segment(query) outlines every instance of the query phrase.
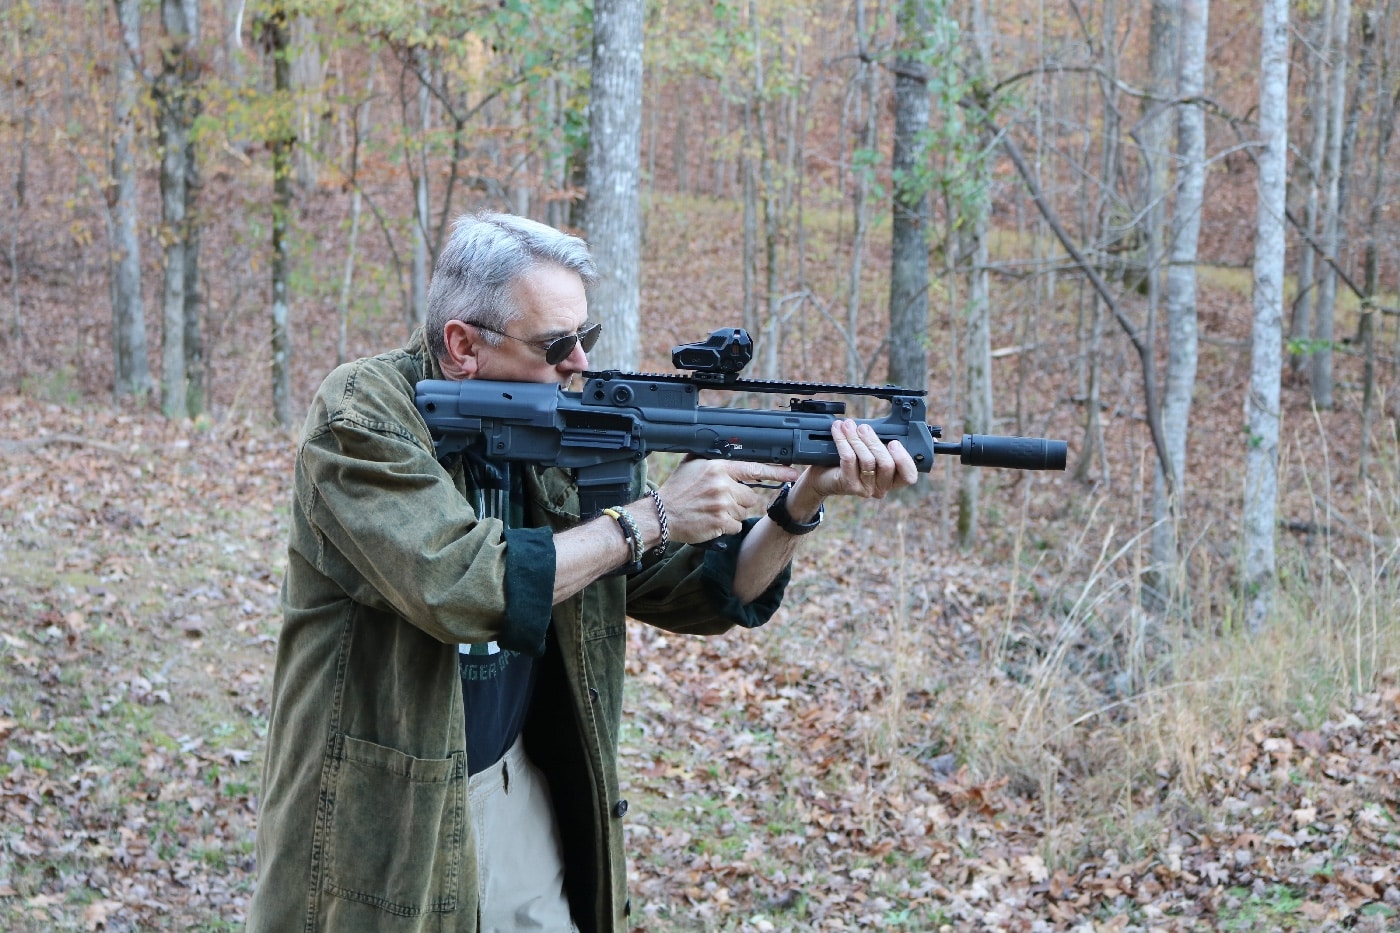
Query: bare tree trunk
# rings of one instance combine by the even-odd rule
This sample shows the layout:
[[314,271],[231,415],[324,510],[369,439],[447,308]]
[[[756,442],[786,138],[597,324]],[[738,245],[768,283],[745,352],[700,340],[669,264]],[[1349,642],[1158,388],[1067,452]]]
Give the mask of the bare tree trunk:
[[[1206,127],[1204,109],[1194,102],[1181,107],[1178,114],[1179,186],[1172,218],[1165,295],[1168,331],[1167,363],[1163,399],[1163,433],[1168,446],[1170,474],[1176,478],[1177,500],[1168,502],[1162,471],[1158,470],[1155,489],[1154,520],[1159,523],[1153,531],[1152,563],[1162,575],[1159,582],[1170,599],[1179,585],[1178,530],[1182,523],[1187,443],[1198,359],[1197,285],[1196,266],[1205,181]],[[1210,0],[1183,0],[1180,12],[1180,61],[1176,94],[1183,100],[1194,100],[1204,95]]]
[[159,144],[162,152],[160,176],[162,219],[161,241],[165,244],[162,298],[162,411],[168,418],[186,417],[186,380],[184,352],[184,294],[185,282],[183,230],[185,202],[184,187],[186,176],[183,163],[187,149],[174,95],[178,94],[178,87],[172,79],[166,82],[159,98],[162,102],[159,130]]
[[557,228],[565,226],[568,218],[570,201],[567,194],[569,157],[567,140],[564,131],[564,117],[559,99],[562,93],[559,79],[551,79],[544,97],[548,110],[546,118],[551,129],[550,138],[545,156],[546,190],[545,222]]
[[224,0],[225,22],[225,30],[223,38],[224,53],[226,58],[228,74],[233,84],[240,84],[243,78],[242,45],[242,30],[247,0]]
[[318,176],[317,155],[319,147],[321,113],[324,107],[325,66],[321,50],[316,20],[309,13],[295,13],[291,25],[291,93],[295,95],[296,139],[300,144],[294,147],[295,175],[298,186],[308,191],[316,185]]
[[368,135],[368,126],[370,105],[374,95],[374,77],[373,60],[370,61],[363,101],[352,108],[353,139],[351,145],[348,179],[351,190],[351,218],[342,283],[337,306],[338,335],[337,340],[337,364],[344,363],[349,359],[348,346],[348,324],[351,286],[353,281],[359,228],[362,211],[362,195],[358,175],[360,149]]
[[[1317,236],[1323,161],[1325,157],[1329,122],[1328,115],[1331,31],[1333,24],[1334,0],[1326,0],[1317,17],[1315,38],[1311,44],[1318,52],[1313,58],[1307,84],[1307,113],[1311,134],[1307,160],[1303,171],[1296,173],[1295,183],[1303,186],[1303,234],[1311,239]],[[1308,247],[1300,252],[1297,279],[1297,292],[1293,303],[1289,331],[1291,341],[1304,342],[1310,334],[1313,303],[1316,297],[1316,251]],[[1307,355],[1300,351],[1290,353],[1289,366],[1294,373],[1300,372]]]
[[[793,54],[791,71],[786,82],[788,89],[785,93],[783,112],[783,181],[779,215],[786,221],[802,210],[797,201],[800,197],[803,168],[801,160],[805,149],[804,135],[807,117],[803,91],[808,82],[804,71],[806,43],[800,40],[793,42]],[[785,17],[794,15],[791,8],[785,8]]]
[[1253,293],[1254,314],[1249,392],[1246,401],[1247,440],[1245,493],[1243,505],[1244,565],[1243,582],[1247,604],[1246,621],[1251,631],[1258,631],[1272,611],[1276,572],[1275,542],[1280,422],[1280,383],[1282,367],[1283,282],[1286,250],[1285,232],[1287,140],[1289,15],[1288,0],[1264,0],[1261,48],[1259,124],[1260,136],[1257,223]]
[[117,13],[122,39],[116,54],[116,89],[113,118],[112,184],[109,199],[115,215],[112,273],[114,372],[114,397],[119,400],[131,396],[139,404],[145,402],[153,387],[147,354],[147,340],[142,289],[138,191],[132,157],[134,137],[134,113],[142,88],[131,52],[139,47],[140,19],[140,0],[117,0]]
[[[966,384],[963,424],[963,433],[990,433],[993,413],[991,365],[988,228],[988,205],[982,201],[982,206],[965,219],[969,233],[970,247],[968,281],[966,351],[964,363]],[[980,471],[968,469],[958,472],[959,483],[957,528],[959,544],[965,547],[973,543],[977,538],[980,494]],[[986,183],[986,161],[980,161],[977,168]]]
[[10,327],[10,339],[13,362],[12,369],[16,392],[23,388],[28,369],[26,341],[20,293],[20,276],[18,252],[18,239],[25,212],[31,122],[32,96],[28,52],[30,27],[27,22],[13,34],[13,54],[22,76],[22,87],[11,87],[18,97],[21,93],[25,98],[20,119],[20,148],[11,202],[12,213],[8,241],[12,312]]
[[[1102,18],[1103,69],[1099,82],[1102,104],[1102,145],[1099,178],[1100,195],[1094,222],[1098,240],[1102,241],[1108,218],[1109,193],[1115,190],[1117,180],[1120,115],[1118,105],[1117,0],[1104,0]],[[1086,348],[1085,409],[1082,453],[1074,468],[1075,478],[1083,482],[1089,478],[1096,455],[1101,452],[1101,393],[1104,317],[1101,297],[1094,291],[1090,296],[1089,342]]]
[[755,75],[755,129],[759,158],[759,185],[762,193],[764,227],[765,287],[761,376],[777,379],[779,366],[779,351],[781,344],[781,324],[778,307],[779,260],[778,255],[779,237],[778,196],[771,145],[761,23],[759,18],[756,0],[749,0],[749,13],[752,26]]
[[198,5],[192,0],[162,0],[161,9],[164,37],[162,68],[154,89],[158,106],[160,143],[162,153],[160,179],[164,249],[162,363],[162,412],[169,418],[188,418],[188,374],[185,339],[187,291],[194,277],[188,267],[190,230],[189,203],[187,187],[192,172],[187,162],[191,155],[190,134],[196,107],[196,83],[200,67],[195,59],[198,37]]
[[[1358,474],[1364,479],[1368,473],[1371,441],[1376,404],[1376,328],[1378,315],[1373,303],[1379,287],[1380,261],[1378,234],[1384,221],[1385,204],[1383,199],[1386,159],[1393,136],[1397,98],[1390,95],[1391,69],[1388,49],[1383,42],[1382,61],[1375,104],[1376,144],[1373,166],[1372,190],[1364,262],[1364,296],[1358,327],[1357,343],[1361,346],[1363,357],[1362,437],[1358,458]],[[1363,38],[1369,44],[1373,42],[1381,24],[1388,21],[1393,4],[1387,0],[1384,12],[1372,10],[1366,13],[1363,22]]]
[[729,138],[731,107],[725,87],[725,80],[722,76],[719,87],[720,117],[720,128],[719,137],[722,144],[714,147],[713,166],[713,198],[721,198],[730,196],[732,189],[732,176],[723,143]]
[[[964,363],[966,384],[963,424],[963,433],[990,433],[993,416],[989,250],[987,241],[990,209],[990,159],[978,156],[969,168],[974,177],[971,186],[975,193],[963,203],[970,244],[969,257],[966,346]],[[962,470],[959,475],[957,532],[959,545],[967,547],[977,539],[980,500],[980,470]],[[991,39],[983,0],[972,0],[970,12],[974,55],[973,73],[981,78],[989,73],[991,58]],[[992,136],[984,131],[983,136],[988,149],[992,143]],[[991,101],[980,101],[984,111]]]
[[[1376,65],[1376,45],[1377,31],[1370,13],[1375,11],[1369,11],[1362,19],[1360,57],[1354,82],[1355,91],[1346,109],[1339,164],[1338,203],[1339,227],[1337,253],[1328,267],[1360,298],[1365,299],[1364,288],[1359,288],[1340,271],[1337,264],[1343,261],[1342,253],[1346,245],[1344,230],[1351,203],[1351,178],[1356,152],[1361,112],[1368,98],[1368,90],[1372,85],[1372,78]],[[1377,102],[1377,108],[1383,108],[1383,104]]]
[[[508,169],[507,197],[511,212],[518,216],[531,217],[531,155],[528,151],[515,159]],[[513,135],[524,137],[530,117],[523,89],[518,86],[509,91],[509,105],[507,118],[510,122],[510,128]]]
[[[1171,177],[1171,143],[1174,111],[1165,102],[1175,97],[1180,36],[1181,0],[1152,0],[1149,36],[1149,67],[1153,98],[1145,103],[1148,113],[1144,118],[1141,134],[1146,165],[1143,218],[1146,246],[1144,264],[1147,300],[1147,317],[1143,335],[1155,353],[1158,317],[1161,305],[1167,200]],[[1170,555],[1174,548],[1171,512],[1175,504],[1167,493],[1168,488],[1178,488],[1171,458],[1164,462],[1159,458],[1154,471],[1153,514],[1154,526],[1151,538],[1151,564],[1145,596],[1160,606],[1160,587],[1165,566],[1173,561]]]
[[[1336,261],[1341,243],[1342,196],[1344,116],[1347,87],[1350,10],[1350,0],[1337,0],[1333,30],[1332,60],[1329,108],[1328,142],[1324,168],[1326,200],[1321,241],[1325,254]],[[1319,408],[1330,409],[1333,405],[1333,373],[1331,344],[1333,337],[1337,276],[1335,269],[1328,263],[1322,268],[1312,335],[1313,346],[1310,374],[1313,401]]]
[[[1149,35],[1149,64],[1152,98],[1144,102],[1146,111],[1142,121],[1143,158],[1145,162],[1142,221],[1146,249],[1144,270],[1149,316],[1156,314],[1160,303],[1164,252],[1164,233],[1168,214],[1166,201],[1171,182],[1171,145],[1174,110],[1167,102],[1174,96],[1177,77],[1181,8],[1181,0],[1151,0],[1151,15]],[[1147,328],[1149,335],[1153,328],[1150,321]]]
[[757,203],[758,191],[757,174],[752,155],[754,144],[753,93],[745,103],[743,114],[744,121],[742,154],[738,159],[742,180],[743,218],[743,316],[745,327],[751,334],[759,332],[756,289],[757,269]]
[[431,127],[431,92],[429,86],[431,63],[421,45],[413,50],[416,72],[419,78],[417,85],[418,151],[418,166],[413,178],[414,220],[411,243],[411,289],[410,328],[421,326],[426,320],[426,304],[431,261],[429,254],[428,233],[431,222],[429,195],[428,133]]
[[859,60],[855,81],[859,125],[852,158],[854,191],[852,248],[848,276],[846,325],[847,352],[847,377],[852,382],[861,382],[863,368],[858,344],[862,271],[869,229],[870,191],[872,184],[870,160],[877,146],[878,108],[878,72],[869,48],[870,38],[864,0],[856,0],[854,5],[855,27]]
[[804,71],[803,43],[799,43],[796,63],[798,83],[802,90],[791,95],[792,113],[789,154],[790,162],[788,173],[789,183],[785,188],[787,206],[783,214],[789,224],[789,236],[796,249],[795,280],[799,288],[804,290],[808,287],[807,268],[807,247],[808,241],[804,195],[805,165],[812,93],[812,83],[806,77]]
[[351,191],[350,222],[345,263],[339,299],[337,305],[337,365],[349,360],[348,343],[349,297],[354,275],[358,234],[362,210],[362,193],[356,184]]
[[662,109],[659,103],[665,82],[661,78],[661,69],[655,68],[643,76],[644,84],[650,80],[650,90],[644,90],[644,95],[648,102],[643,146],[646,156],[646,165],[643,177],[647,186],[641,196],[643,203],[651,203],[656,184],[656,165],[658,130],[658,112]]
[[683,106],[676,109],[673,133],[672,155],[675,190],[682,194],[688,193],[690,189],[689,167],[688,124],[689,108]]
[[187,385],[187,412],[190,417],[197,417],[204,413],[207,384],[205,353],[201,322],[203,301],[202,296],[200,258],[203,224],[199,212],[200,194],[203,184],[203,177],[192,135],[187,140],[185,196],[186,200],[185,219],[186,238],[184,243],[185,253],[184,337]]
[[587,231],[600,279],[591,302],[606,336],[595,353],[594,368],[635,369],[640,353],[640,160],[643,60],[644,3],[640,0],[595,0],[594,9],[587,173]]
[[[271,317],[272,377],[273,418],[280,427],[289,427],[292,422],[291,393],[291,341],[289,321],[288,280],[289,270],[288,228],[292,204],[292,160],[295,137],[289,125],[295,114],[284,113],[271,141],[274,180],[271,277],[272,299]],[[291,66],[289,59],[290,32],[287,10],[279,4],[269,18],[268,27],[274,70],[274,86],[280,95],[290,94],[292,89]]]
[[928,369],[929,208],[926,140],[931,110],[926,67],[918,53],[924,46],[929,29],[927,0],[900,0],[897,13],[899,40],[895,69],[895,118],[892,165],[893,183],[888,359],[888,379],[892,384],[925,389]]

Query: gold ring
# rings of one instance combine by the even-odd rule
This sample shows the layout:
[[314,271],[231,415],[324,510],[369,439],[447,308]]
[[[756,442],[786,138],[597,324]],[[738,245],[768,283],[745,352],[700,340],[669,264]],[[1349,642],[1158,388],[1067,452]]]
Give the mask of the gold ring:
[[876,475],[876,470],[864,470],[859,474],[863,477],[867,477]]

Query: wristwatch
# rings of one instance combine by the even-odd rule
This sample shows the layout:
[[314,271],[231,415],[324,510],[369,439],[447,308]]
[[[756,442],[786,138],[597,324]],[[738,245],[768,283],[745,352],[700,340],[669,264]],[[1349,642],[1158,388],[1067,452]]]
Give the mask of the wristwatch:
[[824,517],[824,503],[820,506],[816,514],[809,522],[803,523],[795,521],[788,509],[787,502],[788,494],[793,484],[789,482],[783,485],[777,496],[767,509],[767,514],[770,519],[787,533],[793,535],[803,535],[809,533],[819,527]]

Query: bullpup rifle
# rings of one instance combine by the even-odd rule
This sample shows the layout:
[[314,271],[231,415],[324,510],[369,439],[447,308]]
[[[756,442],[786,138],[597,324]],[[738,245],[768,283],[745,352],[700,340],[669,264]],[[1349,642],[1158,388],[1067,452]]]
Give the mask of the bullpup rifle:
[[[899,439],[922,473],[931,471],[935,454],[958,455],[963,465],[1031,470],[1064,470],[1067,443],[1052,439],[969,434],[954,442],[943,442],[941,427],[926,424],[925,391],[899,387],[740,379],[753,353],[751,337],[741,328],[715,330],[707,340],[673,348],[672,365],[683,372],[664,374],[588,371],[581,391],[570,391],[558,385],[480,380],[427,380],[416,383],[416,404],[431,433],[439,460],[474,446],[484,458],[566,467],[575,471],[584,516],[635,498],[631,485],[633,464],[654,452],[674,452],[709,458],[800,465],[836,465],[840,458],[830,432],[833,421],[845,416],[845,403],[811,397],[830,394],[879,398],[890,406],[884,418],[864,419],[884,442]],[[767,409],[703,406],[698,402],[701,390],[791,395],[787,408]]]

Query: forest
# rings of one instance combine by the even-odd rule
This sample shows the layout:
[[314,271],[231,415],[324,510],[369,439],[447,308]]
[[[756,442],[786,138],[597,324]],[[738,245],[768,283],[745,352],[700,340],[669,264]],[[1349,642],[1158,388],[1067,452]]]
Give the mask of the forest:
[[1400,922],[1400,479],[1400,158],[1391,146],[1400,94],[1400,24],[1391,0],[497,0],[0,0],[6,52],[0,114],[0,928],[12,930],[241,930],[258,872],[253,848],[298,431],[312,393],[338,363],[401,346],[423,319],[432,266],[456,216],[489,208],[528,216],[586,237],[605,272],[590,311],[605,326],[594,367],[670,372],[670,348],[733,325],[754,335],[753,377],[904,386],[927,392],[929,418],[951,439],[974,433],[1065,439],[1065,472],[978,469],[944,456],[914,489],[880,503],[832,503],[825,526],[800,551],[784,609],[764,628],[703,640],[629,624],[622,772],[632,915],[637,930],[1388,930]]

